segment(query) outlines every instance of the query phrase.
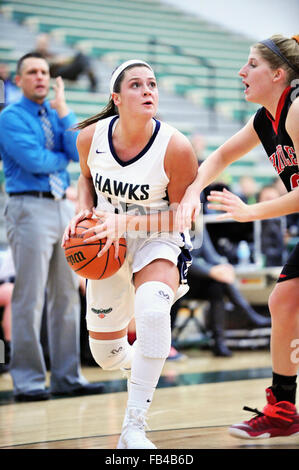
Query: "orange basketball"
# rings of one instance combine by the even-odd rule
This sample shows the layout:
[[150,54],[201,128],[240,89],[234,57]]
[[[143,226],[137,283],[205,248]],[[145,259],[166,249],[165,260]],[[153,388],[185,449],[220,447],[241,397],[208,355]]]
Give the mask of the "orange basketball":
[[97,256],[100,250],[105,246],[106,238],[92,242],[84,243],[84,240],[92,236],[90,233],[85,235],[82,233],[86,230],[97,225],[97,220],[93,219],[85,219],[76,226],[75,234],[67,240],[64,247],[66,259],[71,269],[84,278],[96,280],[108,278],[109,277],[116,273],[123,263],[126,255],[126,242],[124,238],[119,239],[119,253],[118,258],[114,258],[115,252],[115,246],[112,244],[107,252],[100,257]]

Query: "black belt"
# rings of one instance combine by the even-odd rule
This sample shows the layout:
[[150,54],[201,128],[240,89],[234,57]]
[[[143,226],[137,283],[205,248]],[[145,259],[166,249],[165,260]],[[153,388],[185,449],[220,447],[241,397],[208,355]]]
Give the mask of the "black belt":
[[[25,192],[15,192],[9,193],[9,196],[20,196],[27,195],[36,197],[41,198],[46,198],[55,199],[54,195],[50,192],[34,191],[27,191]],[[65,193],[62,197],[62,199],[65,199],[66,197]]]

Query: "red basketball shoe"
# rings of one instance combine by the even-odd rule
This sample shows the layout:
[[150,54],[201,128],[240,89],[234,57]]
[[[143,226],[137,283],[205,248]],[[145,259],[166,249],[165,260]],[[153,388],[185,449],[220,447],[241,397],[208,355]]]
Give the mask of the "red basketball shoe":
[[299,417],[295,405],[287,401],[277,401],[270,387],[266,389],[267,404],[261,412],[256,409],[246,407],[242,408],[247,411],[251,411],[256,413],[256,416],[249,420],[232,426],[228,429],[230,434],[235,437],[247,439],[257,439],[266,438],[287,436],[299,434]]

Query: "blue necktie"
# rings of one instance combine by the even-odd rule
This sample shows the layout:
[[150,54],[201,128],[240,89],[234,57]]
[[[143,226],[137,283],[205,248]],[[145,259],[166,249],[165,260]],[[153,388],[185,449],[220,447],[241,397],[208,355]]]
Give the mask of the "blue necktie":
[[[54,135],[51,123],[47,116],[47,111],[42,107],[39,112],[42,127],[44,132],[46,144],[46,148],[50,150],[54,149]],[[63,182],[60,177],[58,173],[49,174],[49,182],[52,193],[55,199],[61,199],[64,193],[64,189]]]

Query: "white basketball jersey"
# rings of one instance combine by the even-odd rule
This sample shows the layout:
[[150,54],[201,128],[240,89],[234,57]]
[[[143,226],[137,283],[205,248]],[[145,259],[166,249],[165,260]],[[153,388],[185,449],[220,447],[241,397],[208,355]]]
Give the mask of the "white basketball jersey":
[[151,212],[163,211],[168,209],[167,186],[169,181],[164,168],[164,158],[169,141],[176,129],[167,124],[153,119],[153,133],[148,143],[140,153],[126,162],[121,161],[118,157],[114,148],[112,138],[113,132],[119,116],[114,116],[98,121],[96,126],[87,162],[90,169],[95,189],[98,199],[98,206],[105,210],[111,210],[113,205],[115,212],[126,212],[144,215]]
[[[137,155],[132,157],[128,162],[124,162],[119,159],[114,148],[112,138],[114,128],[119,116],[114,116],[98,121],[96,126],[87,162],[89,166],[98,200],[97,207],[102,210],[135,213],[143,215],[159,211],[167,211],[169,206],[167,194],[167,188],[169,181],[164,168],[164,161],[168,143],[175,130],[170,126],[153,119],[153,133],[145,148]],[[126,259],[121,269],[110,278],[101,280],[90,280],[87,285],[87,328],[92,331],[114,331],[123,329],[128,325],[134,313],[134,301],[135,293],[132,281],[132,275],[157,259],[166,259],[178,266],[181,285],[176,294],[176,299],[185,294],[188,287],[186,283],[187,269],[190,263],[190,257],[184,249],[185,239],[177,232],[156,232],[154,230],[150,233],[129,231],[125,234],[127,246]],[[94,309],[99,311],[104,308],[112,312],[102,318],[94,313]]]

